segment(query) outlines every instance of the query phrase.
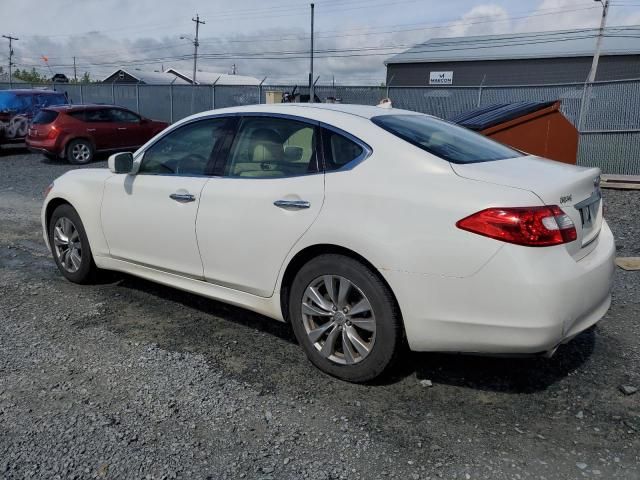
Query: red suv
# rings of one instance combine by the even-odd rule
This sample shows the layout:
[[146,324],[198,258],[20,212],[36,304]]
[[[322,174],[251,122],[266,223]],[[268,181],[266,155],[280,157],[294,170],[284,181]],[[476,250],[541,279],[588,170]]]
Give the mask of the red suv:
[[50,106],[36,114],[28,131],[26,142],[30,150],[43,153],[50,158],[65,158],[72,164],[86,164],[92,160],[96,152],[124,150],[133,151],[168,126],[168,123],[146,119],[131,111],[122,107],[101,105]]

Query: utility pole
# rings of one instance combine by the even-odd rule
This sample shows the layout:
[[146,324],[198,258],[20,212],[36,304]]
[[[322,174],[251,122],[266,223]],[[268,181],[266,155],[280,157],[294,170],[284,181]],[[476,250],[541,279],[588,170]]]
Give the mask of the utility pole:
[[232,75],[236,75],[236,71],[237,71],[235,62],[233,65],[232,63],[232,73],[231,73]]
[[586,120],[589,108],[591,97],[591,93],[596,76],[605,28],[609,5],[609,0],[593,0],[601,3],[603,7],[601,21],[591,68],[584,87],[580,105],[577,128],[579,133],[581,132]]
[[606,25],[607,16],[610,2],[609,0],[594,0],[599,2],[603,5],[601,21],[596,43],[596,45],[591,68],[588,78],[587,83],[591,84],[595,81],[599,60],[604,32]]
[[314,3],[310,3],[311,11],[311,30],[310,53],[310,62],[309,85],[309,90],[310,96],[309,103],[314,103],[315,95],[315,85],[313,80],[314,72]]
[[198,14],[196,14],[196,17],[191,19],[196,23],[196,30],[194,44],[194,55],[193,76],[192,78],[194,86],[196,84],[197,62],[197,55],[199,43],[199,25],[201,24],[205,25],[205,21],[201,21]]
[[73,64],[74,78],[74,82],[77,83],[77,77],[76,62],[76,58],[74,55],[73,60]]
[[9,79],[10,89],[12,86],[12,65],[13,67],[12,58],[14,53],[13,50],[12,46],[12,42],[15,41],[19,40],[18,38],[10,36],[11,35],[2,35],[2,37],[8,39],[9,41]]

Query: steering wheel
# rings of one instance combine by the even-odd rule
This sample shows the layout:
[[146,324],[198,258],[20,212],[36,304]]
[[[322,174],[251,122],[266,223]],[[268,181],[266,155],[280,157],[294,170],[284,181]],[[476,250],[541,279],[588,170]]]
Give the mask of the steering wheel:
[[204,156],[197,154],[190,154],[180,159],[177,163],[176,170],[177,175],[178,174],[184,173],[188,174],[199,173],[204,173],[205,168],[208,161]]

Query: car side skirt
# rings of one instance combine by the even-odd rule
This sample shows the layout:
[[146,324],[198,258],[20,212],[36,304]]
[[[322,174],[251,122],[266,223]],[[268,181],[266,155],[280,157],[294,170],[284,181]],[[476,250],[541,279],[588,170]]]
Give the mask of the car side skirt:
[[126,273],[161,284],[199,295],[236,306],[244,308],[280,321],[285,321],[280,306],[279,294],[266,298],[222,286],[217,285],[201,280],[184,276],[121,260],[102,256],[94,256],[94,260],[98,268]]

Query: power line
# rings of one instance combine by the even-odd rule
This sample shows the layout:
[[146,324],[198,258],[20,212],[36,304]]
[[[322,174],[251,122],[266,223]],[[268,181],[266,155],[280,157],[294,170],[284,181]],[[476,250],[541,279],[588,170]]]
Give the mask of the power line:
[[[574,9],[542,9],[545,10],[553,10],[546,13],[535,14],[512,17],[505,19],[484,20],[468,22],[462,22],[450,21],[449,23],[441,24],[430,23],[424,24],[403,24],[406,26],[418,26],[414,28],[384,31],[377,31],[361,33],[354,33],[338,35],[324,35],[316,34],[314,38],[321,39],[333,39],[338,38],[382,35],[412,31],[436,30],[446,28],[453,26],[466,26],[491,23],[496,23],[526,18],[559,14],[585,10],[599,9],[599,5]],[[142,52],[167,49],[168,48],[180,48],[181,44],[170,44],[151,47],[129,48],[126,51],[138,51]],[[216,43],[255,43],[257,39],[235,40],[222,40],[218,38],[201,40],[199,44]],[[259,42],[272,41],[308,40],[310,36],[299,36],[287,38],[282,36],[269,38],[260,36]],[[92,52],[91,56],[115,54],[121,53],[119,51],[111,50]],[[555,32],[542,32],[546,34],[552,34]],[[51,56],[48,58],[60,58]],[[323,33],[327,33],[331,31],[324,31]],[[567,31],[561,31],[557,33],[562,33]]]
[[[492,39],[484,44],[480,42],[472,46],[456,46],[452,42],[444,48],[415,49],[412,53],[438,53],[465,50],[476,50],[489,48],[566,42],[584,39],[595,38],[597,34],[584,34],[579,36],[574,35],[561,38],[546,39],[542,38],[529,41],[512,41],[500,42],[496,39]],[[200,54],[203,58],[214,60],[242,59],[251,60],[288,60],[309,58],[306,51],[255,53],[251,52],[230,54],[222,52],[218,53]],[[367,56],[391,55],[391,53],[382,50],[388,50],[395,47],[371,47],[371,51],[359,53],[362,48],[348,49],[333,49],[315,50],[315,58],[349,58]],[[133,60],[125,62],[103,62],[87,63],[86,66],[116,66],[139,65],[158,63],[162,61],[183,60],[189,59],[188,55],[181,56],[168,56],[149,59]],[[605,34],[604,37],[617,38],[640,38],[640,35],[625,35]],[[71,67],[67,64],[59,64],[54,67]]]

